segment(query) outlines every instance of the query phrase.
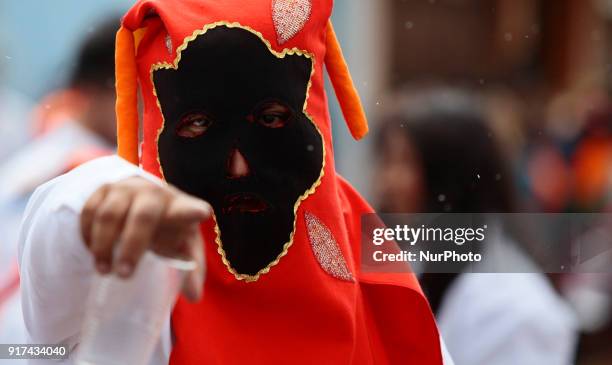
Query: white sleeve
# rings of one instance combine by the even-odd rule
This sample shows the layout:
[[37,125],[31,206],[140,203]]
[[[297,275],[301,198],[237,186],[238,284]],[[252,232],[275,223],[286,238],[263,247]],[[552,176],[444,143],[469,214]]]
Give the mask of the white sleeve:
[[447,293],[438,315],[438,324],[443,338],[456,365],[541,365],[569,365],[573,363],[574,353],[577,337],[577,329],[572,315],[542,274],[479,274],[462,274]]
[[521,318],[517,318],[516,322],[496,331],[483,331],[482,335],[475,337],[472,341],[479,341],[488,345],[477,347],[478,353],[471,355],[475,362],[470,364],[487,364],[512,365],[516,364],[533,365],[547,364],[554,365],[569,365],[573,363],[574,354],[572,350],[575,346],[575,336],[562,325],[554,323],[554,319],[535,313],[524,313]]
[[455,364],[450,354],[442,337],[440,335],[440,345],[442,354],[443,364],[444,365],[455,365]]
[[160,180],[116,156],[110,156],[91,161],[39,187],[29,201],[21,227],[19,242],[19,257],[21,281],[22,304],[27,336],[29,343],[50,344],[64,343],[73,348],[77,343],[84,312],[84,305],[93,271],[93,262],[82,241],[79,224],[80,211],[91,194],[103,184],[117,181],[132,176],[142,176],[161,184]]

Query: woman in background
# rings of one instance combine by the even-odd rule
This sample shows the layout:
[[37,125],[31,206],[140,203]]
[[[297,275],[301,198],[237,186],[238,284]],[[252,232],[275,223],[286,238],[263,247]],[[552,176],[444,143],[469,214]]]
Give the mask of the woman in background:
[[[410,98],[410,103],[400,103],[399,110],[384,122],[379,133],[376,148],[379,160],[375,183],[380,212],[389,213],[509,213],[515,211],[514,206],[512,181],[484,113],[479,110],[477,100],[462,93],[441,90]],[[457,365],[564,365],[572,363],[575,351],[576,327],[573,315],[546,277],[522,249],[506,234],[487,235],[485,243],[481,245],[483,257],[499,257],[507,268],[471,266],[472,271],[481,273],[466,273],[464,268],[453,274],[424,273],[420,279],[437,319],[441,333],[454,360]]]

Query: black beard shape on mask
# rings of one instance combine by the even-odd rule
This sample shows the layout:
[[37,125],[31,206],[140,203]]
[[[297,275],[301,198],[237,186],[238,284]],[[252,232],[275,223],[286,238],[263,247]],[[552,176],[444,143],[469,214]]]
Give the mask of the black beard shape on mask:
[[322,174],[324,154],[322,136],[304,111],[313,64],[310,57],[300,52],[273,53],[260,36],[249,30],[238,27],[216,26],[195,37],[183,51],[177,68],[167,65],[153,68],[153,82],[165,123],[158,139],[159,160],[165,180],[186,192],[208,201],[213,207],[227,264],[237,277],[257,275],[283,255],[293,235],[297,207],[300,201],[314,191]]

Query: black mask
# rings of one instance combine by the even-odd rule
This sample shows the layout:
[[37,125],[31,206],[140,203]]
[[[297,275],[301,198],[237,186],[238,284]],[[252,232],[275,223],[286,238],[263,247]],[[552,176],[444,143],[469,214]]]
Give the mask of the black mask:
[[313,63],[307,56],[286,54],[283,58],[276,57],[258,36],[245,29],[220,26],[209,30],[192,41],[182,53],[178,69],[159,69],[154,71],[153,79],[165,123],[158,142],[160,163],[166,180],[187,192],[208,201],[214,209],[221,235],[222,247],[231,267],[239,274],[254,275],[278,258],[291,238],[294,229],[296,205],[320,178],[323,162],[322,136],[303,111]]

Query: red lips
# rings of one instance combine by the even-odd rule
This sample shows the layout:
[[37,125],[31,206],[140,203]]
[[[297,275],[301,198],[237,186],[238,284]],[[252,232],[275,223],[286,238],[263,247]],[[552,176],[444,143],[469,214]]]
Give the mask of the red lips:
[[258,195],[253,193],[247,193],[244,192],[240,193],[236,193],[228,195],[224,198],[223,207],[223,214],[240,213],[259,213],[268,209],[270,205],[265,200]]

